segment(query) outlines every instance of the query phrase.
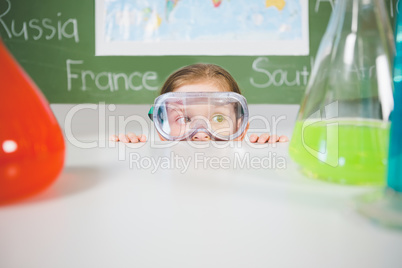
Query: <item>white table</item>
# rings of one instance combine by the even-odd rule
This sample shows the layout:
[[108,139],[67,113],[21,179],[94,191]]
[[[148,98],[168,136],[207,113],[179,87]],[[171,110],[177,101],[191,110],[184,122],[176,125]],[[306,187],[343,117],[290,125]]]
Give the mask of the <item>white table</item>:
[[[0,268],[27,267],[31,268],[98,267],[238,267],[365,267],[402,268],[402,233],[377,226],[355,212],[352,201],[358,196],[376,189],[372,187],[351,187],[327,183],[307,178],[299,172],[297,166],[288,158],[288,144],[262,145],[255,147],[245,142],[230,143],[227,148],[195,148],[185,141],[166,148],[167,142],[150,142],[131,146],[106,142],[98,139],[96,131],[91,133],[99,125],[93,110],[87,109],[86,114],[73,118],[73,133],[79,142],[98,141],[97,147],[88,149],[78,148],[68,141],[66,165],[58,180],[47,190],[22,202],[0,207]],[[290,134],[298,106],[268,107],[287,115],[287,119],[278,125],[281,133]],[[73,106],[52,106],[64,129],[65,115]],[[107,114],[131,114],[133,109],[119,105],[116,110]],[[253,114],[265,113],[267,106],[252,106]],[[152,160],[166,163],[161,168],[147,167]],[[179,163],[184,160],[190,163],[186,170]],[[142,113],[149,108],[144,106],[136,108]],[[240,164],[249,156],[249,166]],[[277,162],[268,167],[269,158]]]

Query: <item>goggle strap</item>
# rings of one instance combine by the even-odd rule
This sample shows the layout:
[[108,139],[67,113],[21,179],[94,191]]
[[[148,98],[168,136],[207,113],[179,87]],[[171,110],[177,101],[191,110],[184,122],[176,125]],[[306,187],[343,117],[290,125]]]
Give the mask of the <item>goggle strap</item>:
[[153,120],[153,116],[154,106],[152,106],[149,111],[148,114],[148,116],[152,122]]

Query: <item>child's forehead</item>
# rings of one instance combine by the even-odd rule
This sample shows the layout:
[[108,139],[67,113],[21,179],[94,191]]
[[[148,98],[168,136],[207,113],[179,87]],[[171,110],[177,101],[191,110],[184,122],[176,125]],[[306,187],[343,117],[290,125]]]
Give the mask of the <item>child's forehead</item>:
[[173,92],[224,92],[228,91],[228,90],[217,83],[215,83],[210,81],[208,82],[203,82],[191,84],[186,84],[179,87],[174,90]]

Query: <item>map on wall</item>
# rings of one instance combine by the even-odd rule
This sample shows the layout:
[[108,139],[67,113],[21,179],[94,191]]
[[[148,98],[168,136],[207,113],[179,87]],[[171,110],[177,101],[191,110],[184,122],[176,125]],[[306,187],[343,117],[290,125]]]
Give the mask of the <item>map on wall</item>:
[[309,54],[308,21],[308,0],[96,0],[96,55],[103,55],[305,55]]

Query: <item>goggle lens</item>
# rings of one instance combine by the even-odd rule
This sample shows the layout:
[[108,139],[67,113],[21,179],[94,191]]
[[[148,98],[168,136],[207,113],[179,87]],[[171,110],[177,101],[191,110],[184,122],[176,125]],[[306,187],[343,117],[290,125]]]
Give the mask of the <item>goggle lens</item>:
[[[155,102],[155,108],[151,109],[149,114],[158,130],[167,140],[178,140],[187,139],[194,133],[200,129],[204,129],[216,139],[228,140],[237,135],[239,131],[243,131],[248,120],[248,112],[247,105],[244,98],[240,95],[232,92],[225,92],[224,94],[220,93],[186,93],[182,95],[177,93],[168,93],[164,94],[161,101],[158,97]],[[228,98],[228,93],[231,97],[233,93],[236,98]],[[172,96],[164,96],[169,94]],[[240,100],[244,100],[243,104]]]

